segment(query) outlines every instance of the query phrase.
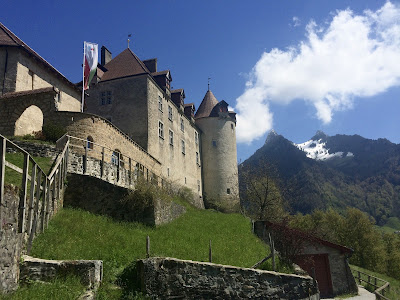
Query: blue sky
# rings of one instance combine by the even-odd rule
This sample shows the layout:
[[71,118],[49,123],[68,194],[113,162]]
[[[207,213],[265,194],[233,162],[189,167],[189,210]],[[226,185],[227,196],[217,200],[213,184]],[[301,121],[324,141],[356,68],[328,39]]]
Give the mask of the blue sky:
[[207,78],[211,76],[211,89],[218,100],[226,100],[238,113],[238,160],[243,161],[263,145],[270,128],[294,142],[301,143],[311,138],[318,129],[329,134],[358,134],[371,139],[384,138],[400,144],[400,13],[400,3],[370,0],[356,1],[161,1],[18,1],[4,0],[0,12],[0,21],[73,82],[81,81],[83,40],[105,45],[115,56],[127,47],[127,35],[132,34],[130,48],[142,59],[157,57],[159,69],[170,69],[173,78],[172,87],[185,89],[187,103],[194,102],[197,108],[207,90]]

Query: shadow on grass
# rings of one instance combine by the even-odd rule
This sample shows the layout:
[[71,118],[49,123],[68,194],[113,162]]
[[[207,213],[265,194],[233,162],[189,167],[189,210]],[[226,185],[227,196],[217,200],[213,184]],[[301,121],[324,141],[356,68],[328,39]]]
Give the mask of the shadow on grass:
[[121,299],[130,299],[134,300],[141,299],[151,299],[144,295],[141,291],[141,285],[138,270],[137,262],[135,261],[127,266],[121,273],[117,278],[116,283],[122,290],[122,294]]

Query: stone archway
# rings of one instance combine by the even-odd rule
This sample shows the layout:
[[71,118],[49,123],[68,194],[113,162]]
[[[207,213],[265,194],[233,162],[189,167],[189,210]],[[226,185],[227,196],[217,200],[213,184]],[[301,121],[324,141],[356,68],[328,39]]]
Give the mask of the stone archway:
[[15,126],[14,135],[16,136],[20,136],[28,134],[32,134],[32,133],[37,131],[41,131],[43,126],[43,113],[41,109],[37,106],[36,105],[32,105],[28,107],[27,107],[15,122]]

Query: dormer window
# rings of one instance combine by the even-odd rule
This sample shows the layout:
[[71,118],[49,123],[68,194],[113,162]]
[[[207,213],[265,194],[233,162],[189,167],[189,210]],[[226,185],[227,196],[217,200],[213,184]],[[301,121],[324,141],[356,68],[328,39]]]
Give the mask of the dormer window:
[[180,123],[181,131],[184,132],[184,121],[182,117],[180,120]]

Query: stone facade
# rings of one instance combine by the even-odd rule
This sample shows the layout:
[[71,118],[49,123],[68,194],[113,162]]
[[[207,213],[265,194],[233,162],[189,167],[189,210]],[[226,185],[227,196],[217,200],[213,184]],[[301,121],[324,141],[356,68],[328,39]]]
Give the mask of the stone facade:
[[204,200],[207,207],[215,208],[227,212],[239,211],[240,207],[237,160],[236,137],[236,125],[233,119],[226,113],[218,117],[211,117],[196,119],[196,123],[202,131],[201,142],[203,160],[204,186]]
[[[46,157],[50,157],[54,159],[56,158],[59,153],[60,155],[60,150],[55,147],[56,146],[45,144],[37,144],[29,142],[14,140],[13,143],[14,143],[23,149],[27,152],[32,156]],[[14,153],[21,152],[16,149],[11,147],[7,147],[6,151],[10,153]]]
[[2,47],[0,50],[0,82],[2,82],[5,76],[5,83],[0,92],[0,96],[1,96],[7,93],[17,92],[40,89],[54,86],[60,90],[60,92],[57,100],[59,103],[59,110],[72,111],[80,111],[80,100],[81,96],[78,89],[61,75],[57,76],[54,75],[59,72],[50,68],[37,60],[20,48],[14,47]]
[[319,299],[319,293],[316,284],[311,277],[294,275],[223,265],[167,258],[154,257],[138,261],[139,276],[141,280],[142,291],[153,299],[273,299],[310,299],[315,300]]
[[[108,119],[136,142],[161,163],[161,176],[171,183],[190,188],[197,198],[202,198],[201,160],[199,142],[195,142],[195,134],[200,135],[200,132],[192,120],[187,117],[182,109],[178,108],[171,99],[169,94],[163,91],[149,75],[145,74],[100,82],[90,87],[90,96],[86,101],[87,111],[101,116]],[[101,94],[111,92],[111,103],[104,103]],[[159,131],[160,121],[163,127],[161,137]],[[181,130],[181,121],[183,126]],[[161,100],[161,108],[159,102]]]

